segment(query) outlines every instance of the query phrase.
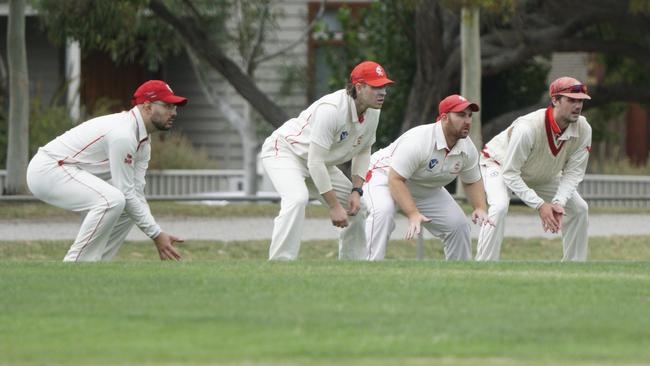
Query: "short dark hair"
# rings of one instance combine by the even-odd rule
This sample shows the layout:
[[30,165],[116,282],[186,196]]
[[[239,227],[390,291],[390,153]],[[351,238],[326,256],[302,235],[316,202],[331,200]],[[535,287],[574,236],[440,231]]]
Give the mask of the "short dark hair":
[[356,99],[357,95],[355,84],[351,82],[347,82],[346,87],[347,94],[353,98],[354,99]]

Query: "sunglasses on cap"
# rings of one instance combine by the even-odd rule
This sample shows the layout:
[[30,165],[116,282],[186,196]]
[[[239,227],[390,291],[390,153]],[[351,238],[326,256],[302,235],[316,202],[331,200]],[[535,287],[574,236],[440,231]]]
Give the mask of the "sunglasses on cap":
[[558,93],[582,93],[587,94],[588,88],[587,90],[587,86],[582,84],[577,84],[579,85],[575,85],[564,88],[557,91],[555,92]]

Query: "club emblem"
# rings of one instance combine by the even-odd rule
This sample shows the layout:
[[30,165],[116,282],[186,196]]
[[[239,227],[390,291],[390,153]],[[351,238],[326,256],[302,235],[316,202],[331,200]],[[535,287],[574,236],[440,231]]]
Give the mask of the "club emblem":
[[456,174],[460,172],[461,168],[461,162],[456,162],[453,167],[452,170],[452,174]]
[[384,74],[384,72],[381,66],[377,66],[375,71],[378,76],[383,76]]
[[132,164],[133,162],[132,156],[129,152],[129,154],[127,154],[125,160],[124,158],[124,163],[128,164]]
[[429,161],[428,166],[429,170],[433,169],[438,163],[439,161],[436,159],[434,158]]
[[340,135],[340,142],[347,138],[349,135],[348,131],[342,131]]

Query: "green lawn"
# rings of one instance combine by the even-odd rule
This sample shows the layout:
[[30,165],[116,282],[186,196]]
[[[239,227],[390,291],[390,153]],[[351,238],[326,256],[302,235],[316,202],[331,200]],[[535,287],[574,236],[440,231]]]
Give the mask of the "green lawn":
[[[183,216],[192,217],[275,217],[279,210],[279,203],[233,203],[226,205],[214,205],[200,204],[193,202],[177,202],[155,201],[150,203],[152,212],[155,217]],[[78,218],[77,214],[36,201],[22,202],[8,202],[0,201],[0,219],[46,219],[54,217],[63,218]],[[589,211],[594,214],[603,213],[622,213],[643,214],[647,213],[647,209],[635,208],[593,208]],[[306,217],[328,217],[328,210],[324,205],[312,204],[307,207]],[[535,215],[536,211],[526,206],[513,204],[508,211],[514,214],[526,214]],[[466,204],[461,204],[466,214],[472,211],[470,206]]]
[[438,260],[442,257],[438,241],[426,242],[427,261],[406,260],[415,256],[414,243],[393,240],[388,254],[394,259],[379,263],[337,262],[335,241],[305,242],[298,262],[273,264],[264,260],[268,242],[189,242],[181,247],[186,260],[180,263],[157,262],[152,243],[127,242],[114,263],[66,264],[60,262],[69,242],[0,242],[0,365],[399,365],[650,365],[650,237],[624,237],[616,238],[590,238],[590,263],[576,264],[526,259],[557,259],[561,252],[559,240],[508,240],[503,249],[504,259],[517,259],[498,263],[449,263]]
[[72,265],[48,261],[0,262],[0,365],[434,365],[589,365],[644,364],[650,361],[650,265],[640,262],[572,264],[521,262],[491,264],[400,261],[368,263],[305,260],[292,263],[270,263],[263,260],[218,260],[177,263],[119,261],[110,263]]

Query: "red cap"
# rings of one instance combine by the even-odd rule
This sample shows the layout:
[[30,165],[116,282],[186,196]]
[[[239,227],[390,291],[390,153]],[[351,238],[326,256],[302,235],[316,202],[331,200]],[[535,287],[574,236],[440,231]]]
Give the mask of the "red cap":
[[462,96],[457,94],[456,94],[445,97],[440,103],[438,108],[439,114],[437,120],[440,120],[443,114],[450,112],[459,112],[463,111],[469,107],[471,111],[476,112],[480,110],[479,106],[475,103],[472,103]]
[[549,95],[552,97],[556,95],[561,95],[569,97],[575,99],[586,99],[588,100],[592,98],[587,94],[587,86],[583,84],[578,80],[574,78],[568,77],[560,77],[551,83],[549,90]]
[[394,82],[388,78],[383,67],[377,63],[372,61],[364,61],[357,65],[352,71],[350,76],[350,80],[353,84],[360,83],[364,83],[374,87],[380,87]]
[[173,104],[180,106],[183,106],[187,103],[188,99],[184,97],[174,95],[174,93],[168,84],[160,80],[149,80],[138,87],[134,93],[131,103],[134,105],[141,104],[147,101],[153,102],[154,101],[162,101],[166,103]]

